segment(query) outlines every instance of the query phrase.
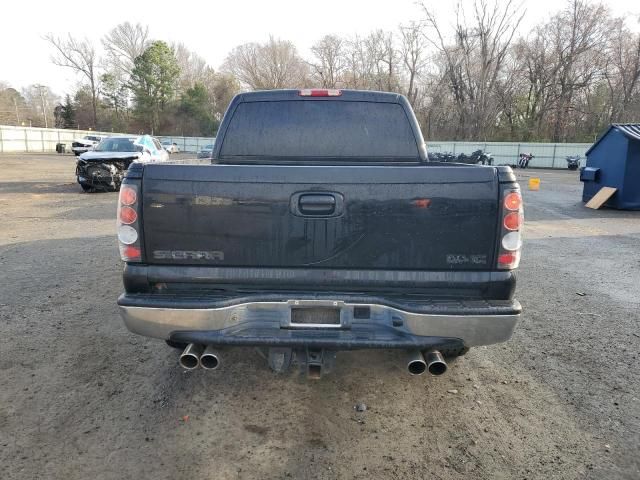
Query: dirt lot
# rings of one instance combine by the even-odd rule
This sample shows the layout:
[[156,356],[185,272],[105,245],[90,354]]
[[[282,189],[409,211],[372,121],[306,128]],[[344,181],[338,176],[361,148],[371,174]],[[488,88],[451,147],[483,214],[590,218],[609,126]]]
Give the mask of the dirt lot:
[[[541,192],[525,192],[527,222],[524,254],[517,293],[526,311],[511,343],[472,350],[441,377],[408,377],[398,352],[340,353],[336,372],[315,383],[295,375],[275,376],[252,350],[235,350],[224,357],[221,370],[185,372],[177,365],[177,352],[160,342],[128,334],[118,314],[115,301],[121,290],[121,268],[114,235],[116,193],[84,194],[74,182],[74,157],[47,155],[0,155],[0,476],[4,479],[171,478],[260,479],[283,478],[344,479],[358,478],[439,479],[478,478],[640,479],[640,212],[590,211],[582,206],[576,172],[525,172],[542,177]],[[358,401],[368,405],[365,413],[353,410]]]

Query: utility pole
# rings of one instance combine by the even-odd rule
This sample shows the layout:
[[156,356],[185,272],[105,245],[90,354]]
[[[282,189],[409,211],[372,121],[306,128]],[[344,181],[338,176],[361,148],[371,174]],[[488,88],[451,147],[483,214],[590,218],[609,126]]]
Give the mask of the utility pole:
[[45,87],[43,85],[37,84],[39,85],[35,85],[39,92],[42,106],[43,118],[44,118],[45,128],[48,128],[48,123],[47,119],[46,110],[45,97],[43,91]]
[[20,123],[20,119],[19,115],[17,102],[15,97],[14,95],[13,100],[15,109],[16,117],[16,121],[17,119],[16,125],[19,125]]

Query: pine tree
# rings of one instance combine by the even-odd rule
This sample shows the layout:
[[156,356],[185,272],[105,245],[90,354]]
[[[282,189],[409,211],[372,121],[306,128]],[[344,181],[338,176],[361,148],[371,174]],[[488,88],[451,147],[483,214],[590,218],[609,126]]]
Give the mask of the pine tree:
[[75,109],[72,101],[68,93],[65,98],[65,102],[62,109],[61,117],[63,121],[63,128],[69,129],[76,128],[77,125],[76,120]]

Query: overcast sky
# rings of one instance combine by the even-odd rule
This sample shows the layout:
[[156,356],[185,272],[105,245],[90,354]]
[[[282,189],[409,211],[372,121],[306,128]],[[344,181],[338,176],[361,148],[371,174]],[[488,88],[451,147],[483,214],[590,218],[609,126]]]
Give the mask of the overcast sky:
[[[310,46],[324,34],[332,33],[341,35],[364,34],[378,28],[393,30],[400,24],[421,18],[421,10],[415,0],[363,0],[321,1],[234,0],[193,2],[185,0],[169,2],[158,1],[146,2],[115,0],[100,2],[58,0],[52,1],[2,0],[0,26],[0,79],[19,89],[29,84],[38,83],[49,85],[56,93],[61,95],[74,90],[79,79],[68,70],[53,65],[50,61],[51,48],[41,37],[49,32],[59,35],[71,34],[88,38],[100,46],[99,39],[116,24],[126,21],[149,24],[152,39],[181,42],[207,60],[214,68],[218,68],[231,48],[242,43],[265,40],[271,34],[278,38],[294,41],[303,56],[308,56]],[[564,5],[563,0],[525,0],[523,4],[527,11],[523,30],[545,19]],[[616,16],[626,15],[635,17],[630,23],[636,29],[638,24],[635,18],[640,14],[640,3],[627,0],[605,0]],[[425,0],[425,4],[430,5],[448,22],[452,21],[453,0]]]

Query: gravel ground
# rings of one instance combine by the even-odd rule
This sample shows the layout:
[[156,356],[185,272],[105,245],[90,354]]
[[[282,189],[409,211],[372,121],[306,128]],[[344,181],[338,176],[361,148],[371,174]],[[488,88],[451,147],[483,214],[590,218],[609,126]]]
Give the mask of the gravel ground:
[[[444,377],[408,377],[398,352],[359,352],[339,354],[336,371],[315,383],[295,375],[277,376],[269,371],[265,362],[251,349],[234,349],[223,358],[224,367],[214,372],[185,372],[177,365],[177,352],[161,342],[128,334],[117,312],[115,300],[121,291],[121,267],[114,235],[116,193],[84,194],[74,182],[74,157],[49,155],[0,155],[0,475],[3,479],[240,478],[297,478],[330,479],[373,478],[640,479],[640,212],[590,211],[580,203],[581,186],[574,171],[526,171],[524,176],[541,176],[541,191],[525,193],[527,225],[517,296],[526,311],[511,342],[473,350],[455,363]],[[363,413],[353,409],[361,401],[368,406]]]

